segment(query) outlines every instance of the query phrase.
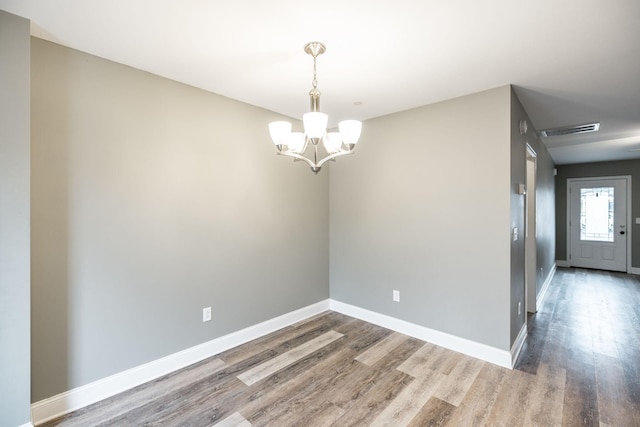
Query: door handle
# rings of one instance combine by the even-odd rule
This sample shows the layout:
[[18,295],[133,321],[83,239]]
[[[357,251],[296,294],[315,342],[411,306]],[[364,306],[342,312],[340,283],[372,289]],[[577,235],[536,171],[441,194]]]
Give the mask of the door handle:
[[619,231],[621,232],[618,234],[623,235],[625,234],[625,231]]

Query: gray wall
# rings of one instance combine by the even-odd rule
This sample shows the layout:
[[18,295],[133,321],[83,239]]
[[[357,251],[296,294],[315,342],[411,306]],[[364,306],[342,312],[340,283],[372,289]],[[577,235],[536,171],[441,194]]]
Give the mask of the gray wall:
[[[511,89],[510,109],[511,171],[510,198],[511,202],[511,222],[510,227],[511,233],[517,227],[517,239],[515,242],[511,236],[511,257],[510,306],[510,343],[514,342],[525,321],[526,312],[525,301],[525,196],[518,193],[518,185],[526,183],[526,138],[520,134],[520,120],[525,118],[516,96]],[[517,312],[519,303],[521,308],[520,313]]]
[[30,177],[30,78],[30,24],[28,20],[0,11],[0,425],[11,427],[25,424],[30,421],[30,237],[29,223],[30,201],[29,195]]
[[[511,183],[510,86],[499,88],[367,121],[356,155],[334,164],[331,170],[330,219],[331,298],[504,350],[510,349],[510,205]],[[401,303],[392,302],[392,289],[401,291]]]
[[[315,177],[304,165],[276,156],[266,126],[279,115],[38,39],[32,39],[32,214],[33,402],[328,298],[329,292],[328,170]],[[203,324],[200,317],[204,306],[213,306],[213,321]]]
[[634,160],[565,165],[557,166],[558,173],[556,177],[556,219],[557,227],[556,242],[557,260],[567,260],[567,235],[566,219],[567,211],[567,179],[574,178],[632,175],[632,224],[627,225],[632,231],[632,267],[640,269],[640,225],[635,224],[635,218],[640,217],[640,159]]
[[[520,231],[518,241],[512,243],[511,288],[511,341],[515,340],[524,322],[526,313],[524,296],[525,250],[524,252],[525,234],[524,207],[525,197],[517,194],[517,184],[526,182],[526,145],[529,144],[536,153],[536,265],[537,272],[536,295],[539,294],[555,263],[555,205],[554,164],[548,152],[531,124],[531,121],[518,98],[517,89],[512,92],[511,105],[511,173],[512,184],[511,195],[511,213],[512,227],[517,226]],[[528,129],[524,136],[520,134],[520,120],[526,120],[528,124]],[[517,305],[520,300],[522,304],[522,311],[518,316]]]
[[[524,178],[524,141],[528,141],[538,153],[538,264],[548,273],[554,261],[552,161],[534,133],[523,138],[515,131],[524,111],[508,86],[367,121],[357,153],[315,176],[305,167],[275,155],[265,126],[276,114],[37,39],[32,39],[32,339],[33,401],[37,401],[313,303],[328,297],[508,351],[525,317],[517,315],[517,301],[524,298],[524,238],[512,245],[510,227],[517,225],[524,236],[524,205],[514,189]],[[201,323],[201,309],[213,306],[213,322]],[[401,303],[392,303],[392,289],[401,291]]]
[[513,117],[519,116],[527,119],[529,124],[529,130],[525,136],[526,141],[536,153],[536,236],[537,252],[536,256],[537,264],[537,294],[539,294],[556,261],[556,227],[555,214],[556,210],[555,197],[556,192],[554,171],[555,165],[548,151],[531,125],[531,121],[517,99],[511,104],[514,106]]

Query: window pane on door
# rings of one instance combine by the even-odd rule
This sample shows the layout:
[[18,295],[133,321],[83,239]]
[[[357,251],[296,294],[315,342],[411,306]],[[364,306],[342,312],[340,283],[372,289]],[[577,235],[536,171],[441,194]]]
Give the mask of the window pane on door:
[[582,188],[580,195],[580,240],[589,241],[613,242],[614,238],[613,227],[614,187],[600,187],[598,188]]

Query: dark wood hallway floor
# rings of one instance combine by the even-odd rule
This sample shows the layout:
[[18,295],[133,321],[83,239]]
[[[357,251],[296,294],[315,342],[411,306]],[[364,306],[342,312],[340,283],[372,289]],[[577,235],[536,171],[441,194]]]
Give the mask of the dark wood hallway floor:
[[563,425],[591,425],[640,426],[640,276],[594,270],[558,268],[543,305],[537,314],[531,317],[528,326],[528,337],[515,369],[535,375],[543,365],[566,371],[563,406]]
[[460,426],[640,426],[640,277],[622,274],[559,268],[538,313],[530,317],[528,338],[515,370],[508,370],[335,312],[328,312],[228,351],[199,363],[45,424],[51,426],[244,426],[259,425],[282,426],[433,426],[437,425]]

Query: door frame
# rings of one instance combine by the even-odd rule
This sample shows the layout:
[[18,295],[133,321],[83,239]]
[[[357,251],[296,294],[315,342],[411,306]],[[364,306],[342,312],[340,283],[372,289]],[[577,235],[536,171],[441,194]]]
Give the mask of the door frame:
[[566,187],[567,185],[566,202],[567,211],[566,226],[566,233],[567,261],[568,267],[571,267],[571,231],[570,227],[571,215],[571,201],[570,196],[571,184],[575,182],[588,181],[594,181],[612,179],[626,180],[626,195],[627,201],[626,205],[627,209],[626,216],[627,224],[626,231],[627,235],[626,272],[631,275],[632,269],[631,263],[632,257],[631,251],[632,245],[632,230],[631,199],[632,193],[631,184],[632,182],[631,175],[623,175],[621,176],[601,176],[574,178],[567,178]]
[[[533,313],[537,312],[537,284],[538,280],[537,269],[537,263],[536,218],[536,198],[537,176],[537,153],[527,142],[526,163],[525,171],[526,175],[525,216],[525,309],[527,313]],[[529,171],[530,163],[532,163],[533,171],[532,170],[533,182],[529,182]]]

